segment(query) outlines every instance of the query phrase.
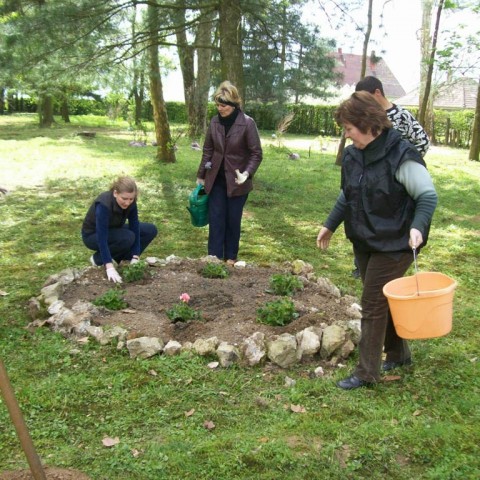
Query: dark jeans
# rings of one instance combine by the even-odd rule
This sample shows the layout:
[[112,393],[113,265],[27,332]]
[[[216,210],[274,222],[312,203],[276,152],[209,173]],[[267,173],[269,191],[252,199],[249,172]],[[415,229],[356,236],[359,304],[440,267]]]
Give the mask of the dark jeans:
[[236,260],[238,255],[243,209],[249,194],[235,197],[227,197],[227,192],[226,185],[221,182],[216,181],[209,195],[209,225],[208,254],[227,260]]
[[359,345],[359,362],[354,373],[359,378],[368,382],[374,382],[379,381],[382,357],[382,350],[384,350],[388,361],[400,362],[410,358],[411,354],[407,342],[396,334],[386,298],[383,293],[383,286],[390,281],[403,276],[413,260],[412,253],[366,253],[355,251],[355,257],[357,261],[363,283],[362,302],[361,339]]
[[[112,257],[118,264],[123,260],[131,260],[132,256],[131,249],[135,242],[135,235],[126,224],[121,228],[112,228],[108,230],[108,246]],[[150,223],[144,223],[140,222],[140,252],[141,254],[157,235],[157,229],[155,225]],[[98,241],[96,233],[86,234],[82,234],[82,238],[85,245],[90,249],[95,251],[94,256],[94,260],[97,265],[102,265],[103,263],[100,255]]]

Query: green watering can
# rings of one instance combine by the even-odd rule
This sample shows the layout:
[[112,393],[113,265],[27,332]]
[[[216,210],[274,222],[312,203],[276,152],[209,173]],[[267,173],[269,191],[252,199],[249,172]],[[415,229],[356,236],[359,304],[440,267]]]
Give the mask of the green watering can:
[[198,184],[194,190],[191,193],[189,197],[189,205],[190,206],[186,207],[189,212],[191,216],[191,221],[193,226],[198,227],[202,227],[208,225],[208,196],[203,185]]

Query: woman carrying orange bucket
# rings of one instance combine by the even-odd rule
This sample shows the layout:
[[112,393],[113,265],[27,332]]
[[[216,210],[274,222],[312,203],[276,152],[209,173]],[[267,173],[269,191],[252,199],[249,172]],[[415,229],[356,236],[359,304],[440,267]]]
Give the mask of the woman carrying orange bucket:
[[[379,381],[381,370],[386,371],[412,363],[410,351],[406,340],[399,337],[395,331],[386,298],[383,293],[383,286],[390,281],[403,276],[413,261],[412,247],[419,253],[420,248],[426,245],[431,221],[437,202],[437,195],[424,161],[418,151],[393,128],[383,109],[368,92],[356,92],[337,108],[334,119],[343,127],[346,138],[350,138],[353,144],[345,149],[342,160],[341,189],[335,205],[317,236],[317,247],[326,250],[334,233],[343,221],[347,238],[352,242],[363,284],[361,334],[358,365],[350,376],[338,382],[336,386],[347,390],[369,386]],[[386,360],[382,363],[382,350],[386,353]]]

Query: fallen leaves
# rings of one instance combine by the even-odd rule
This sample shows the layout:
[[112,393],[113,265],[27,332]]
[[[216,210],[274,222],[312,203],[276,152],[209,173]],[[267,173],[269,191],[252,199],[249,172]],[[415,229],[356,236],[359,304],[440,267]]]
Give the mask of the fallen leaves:
[[186,412],[184,412],[185,417],[190,417],[195,413],[195,409],[193,407],[192,409]]
[[205,429],[209,430],[210,431],[214,429],[215,429],[216,426],[213,421],[209,420],[206,420],[203,425]]
[[306,408],[300,405],[291,404],[290,406],[290,410],[294,413],[306,413]]
[[102,441],[102,444],[106,447],[112,447],[120,443],[120,441],[119,437],[113,437],[115,438],[109,437],[104,437]]
[[7,296],[8,294],[8,292],[1,290],[0,291],[0,296]]
[[398,375],[387,375],[383,377],[383,381],[386,382],[396,381],[401,380],[402,377]]

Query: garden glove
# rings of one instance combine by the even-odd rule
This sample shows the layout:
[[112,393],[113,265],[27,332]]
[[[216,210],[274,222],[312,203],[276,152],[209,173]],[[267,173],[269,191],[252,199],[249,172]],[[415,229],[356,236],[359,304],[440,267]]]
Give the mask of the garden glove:
[[235,171],[237,178],[235,179],[235,183],[237,183],[239,185],[243,184],[248,178],[249,177],[249,173],[246,171],[245,170],[242,174],[237,168]]
[[133,256],[130,262],[130,264],[135,264],[139,262],[139,257],[137,256]]
[[113,281],[115,283],[122,283],[122,278],[114,267],[110,267],[106,269],[107,276],[109,281]]

